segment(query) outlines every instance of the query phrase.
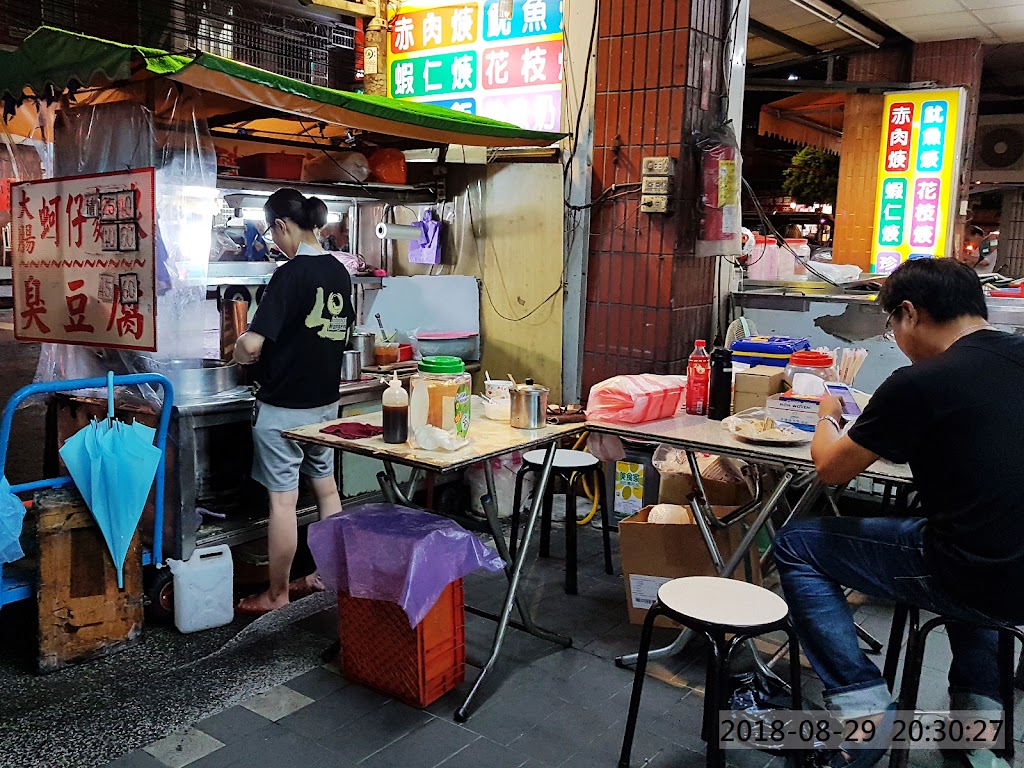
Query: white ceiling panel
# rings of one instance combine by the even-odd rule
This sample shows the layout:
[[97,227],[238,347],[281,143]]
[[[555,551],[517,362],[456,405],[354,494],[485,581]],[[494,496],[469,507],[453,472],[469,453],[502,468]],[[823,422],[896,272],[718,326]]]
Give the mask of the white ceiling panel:
[[997,8],[979,9],[972,13],[983,23],[991,25],[1009,22],[1024,22],[1024,2],[1016,4],[1018,5]]
[[1024,31],[1015,25],[1024,20],[1024,0],[848,0],[855,6],[895,29],[910,39],[918,42],[972,37],[991,44],[1014,42],[1024,42]]
[[[959,0],[901,0],[901,2],[890,2],[886,3],[885,15],[889,19],[900,19],[937,14],[960,12],[964,10]],[[872,8],[872,11],[879,11],[874,15],[880,15],[881,8]]]

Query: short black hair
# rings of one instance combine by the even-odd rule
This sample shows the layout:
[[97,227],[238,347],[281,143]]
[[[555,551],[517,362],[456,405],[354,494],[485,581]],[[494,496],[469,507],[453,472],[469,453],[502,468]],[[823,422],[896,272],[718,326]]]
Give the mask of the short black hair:
[[917,308],[924,311],[937,323],[942,323],[966,316],[977,316],[988,319],[988,312],[985,297],[978,275],[973,269],[952,258],[921,258],[908,261],[899,266],[885,281],[877,299],[887,313],[892,313],[905,301],[909,301]]
[[985,235],[984,230],[980,227],[973,224],[971,224],[966,227],[965,236],[984,237]]

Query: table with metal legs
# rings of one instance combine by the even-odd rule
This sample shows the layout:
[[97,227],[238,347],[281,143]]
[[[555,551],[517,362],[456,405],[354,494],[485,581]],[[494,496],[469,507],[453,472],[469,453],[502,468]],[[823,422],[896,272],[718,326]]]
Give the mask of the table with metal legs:
[[[773,516],[780,512],[783,525],[806,514],[824,500],[837,515],[836,500],[844,488],[832,489],[817,481],[808,445],[783,447],[741,442],[724,430],[720,423],[701,417],[681,415],[669,419],[638,425],[588,423],[588,430],[649,443],[656,442],[680,448],[685,451],[696,489],[691,505],[694,518],[719,576],[732,577],[762,529],[767,531],[770,541],[774,541],[775,528]],[[720,519],[715,516],[707,500],[697,461],[697,452],[742,459],[750,465],[755,493],[752,501]],[[898,485],[907,485],[912,481],[908,468],[879,461],[864,474],[869,477]],[[741,523],[748,528],[728,559],[723,558],[713,535],[714,531]],[[649,658],[663,658],[681,653],[694,634],[686,629],[668,646],[650,651]],[[858,625],[858,633],[873,652],[881,652],[882,644]],[[637,654],[629,654],[616,658],[616,664],[621,667],[636,664]],[[802,493],[794,506],[789,504],[787,494],[790,489],[802,489]],[[774,658],[766,665],[756,652],[753,656],[764,671],[775,662]],[[770,545],[760,559],[763,566],[770,560],[772,550]]]
[[[377,478],[383,494],[389,502],[417,508],[411,498],[423,472],[450,473],[483,461],[487,491],[482,500],[486,521],[486,530],[493,538],[495,547],[504,562],[508,586],[500,615],[495,615],[467,607],[467,611],[495,620],[497,624],[488,660],[462,705],[455,711],[454,718],[461,723],[469,719],[472,705],[485,681],[491,676],[499,658],[509,626],[524,631],[544,640],[569,648],[573,640],[539,627],[534,621],[525,603],[518,594],[531,540],[541,511],[546,488],[550,480],[558,440],[581,433],[585,425],[551,425],[538,430],[517,430],[505,424],[483,420],[471,422],[471,445],[453,452],[428,451],[412,448],[407,444],[396,446],[384,444],[380,438],[352,440],[330,436],[320,431],[326,426],[351,422],[379,423],[380,413],[313,425],[285,433],[287,437],[298,441],[321,444],[381,460],[384,468]],[[515,451],[523,451],[546,447],[545,458],[524,528],[522,545],[512,560],[499,520],[493,472],[490,459]],[[395,465],[410,466],[415,471],[404,486],[397,479]],[[520,622],[513,619],[513,609],[519,613]]]

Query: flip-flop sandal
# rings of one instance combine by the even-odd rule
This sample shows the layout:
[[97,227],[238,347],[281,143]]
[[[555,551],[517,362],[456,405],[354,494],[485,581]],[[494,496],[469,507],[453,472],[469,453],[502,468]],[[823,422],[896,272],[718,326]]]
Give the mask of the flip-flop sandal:
[[245,604],[252,598],[244,598],[236,604],[234,612],[236,616],[259,617],[271,612],[277,609],[269,609],[255,606],[250,604]]
[[293,601],[304,598],[316,593],[324,591],[308,583],[307,579],[304,577],[296,580],[289,583],[289,599]]

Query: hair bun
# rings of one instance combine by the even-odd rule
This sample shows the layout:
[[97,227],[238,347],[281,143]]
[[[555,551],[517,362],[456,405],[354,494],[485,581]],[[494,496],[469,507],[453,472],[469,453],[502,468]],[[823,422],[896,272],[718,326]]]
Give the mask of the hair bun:
[[325,203],[319,197],[309,197],[304,199],[303,204],[303,210],[306,216],[307,221],[312,228],[321,228],[325,226],[328,220],[328,209]]

